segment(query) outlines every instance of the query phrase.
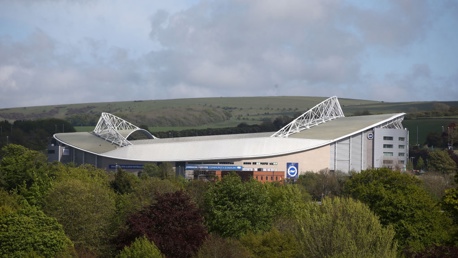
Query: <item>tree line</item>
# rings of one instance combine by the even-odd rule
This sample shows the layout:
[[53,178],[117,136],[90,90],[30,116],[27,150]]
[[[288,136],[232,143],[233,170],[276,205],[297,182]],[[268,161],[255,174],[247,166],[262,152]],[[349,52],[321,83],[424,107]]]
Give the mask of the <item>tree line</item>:
[[53,134],[65,132],[76,132],[75,128],[70,123],[65,120],[52,118],[47,119],[31,120],[17,120],[12,123],[6,120],[0,122],[0,148],[10,143],[21,145],[29,149],[42,151],[45,150],[51,139]]
[[[121,169],[111,173],[87,165],[77,166],[70,164],[48,163],[42,153],[14,144],[3,146],[0,156],[0,256],[11,257],[399,257],[456,257],[458,253],[456,245],[458,238],[458,188],[452,183],[436,199],[421,177],[386,169],[370,169],[357,173],[346,174],[328,171],[303,173],[295,182],[273,183],[261,183],[252,179],[244,182],[236,173],[223,177],[221,181],[187,181],[175,174],[171,164],[146,164],[142,172],[134,175]],[[450,173],[451,179],[456,172],[456,166]]]

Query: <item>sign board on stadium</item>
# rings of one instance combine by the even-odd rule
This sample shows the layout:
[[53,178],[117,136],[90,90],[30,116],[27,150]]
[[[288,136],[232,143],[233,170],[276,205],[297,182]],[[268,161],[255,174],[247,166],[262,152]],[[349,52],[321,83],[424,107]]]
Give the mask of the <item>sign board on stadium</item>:
[[143,165],[139,164],[110,164],[109,167],[109,169],[115,169],[119,168],[124,169],[143,169]]
[[244,168],[241,166],[229,166],[211,165],[186,165],[186,170],[205,170],[224,171],[240,171]]
[[287,166],[287,178],[297,178],[298,176],[298,163],[290,162],[288,162],[286,166]]

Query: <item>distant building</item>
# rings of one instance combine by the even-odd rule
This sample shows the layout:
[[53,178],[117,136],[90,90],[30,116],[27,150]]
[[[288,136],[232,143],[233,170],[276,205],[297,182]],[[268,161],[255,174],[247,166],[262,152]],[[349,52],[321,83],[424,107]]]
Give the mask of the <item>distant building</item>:
[[342,172],[359,171],[370,168],[386,167],[404,169],[407,163],[409,142],[407,129],[403,128],[402,123],[405,113],[345,117],[336,96],[325,100],[303,114],[277,132],[246,134],[186,137],[159,139],[147,131],[109,113],[102,114],[93,132],[58,133],[54,135],[54,140],[48,149],[49,161],[59,161],[64,163],[89,164],[108,170],[114,170],[119,167],[133,172],[142,170],[144,164],[171,162],[178,174],[191,178],[210,175],[217,176],[232,171],[247,175],[261,181],[281,181],[287,178],[293,178],[308,171],[317,172],[321,170],[342,171]]

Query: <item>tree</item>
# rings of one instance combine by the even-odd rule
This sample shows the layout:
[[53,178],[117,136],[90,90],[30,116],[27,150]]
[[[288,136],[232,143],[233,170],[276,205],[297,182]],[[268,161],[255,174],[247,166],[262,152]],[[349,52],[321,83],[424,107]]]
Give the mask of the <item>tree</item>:
[[0,188],[2,188],[9,191],[14,190],[26,198],[30,205],[42,205],[44,196],[51,186],[54,175],[54,170],[52,165],[47,164],[47,158],[40,152],[31,150],[19,145],[10,144],[4,147],[3,147],[0,153]]
[[120,247],[130,244],[135,239],[142,236],[146,236],[149,240],[154,242],[164,255],[168,257],[190,257],[195,254],[204,241],[207,235],[207,231],[203,223],[203,218],[196,205],[192,202],[190,197],[183,191],[179,191],[172,193],[158,194],[156,197],[156,203],[147,207],[139,212],[130,216],[127,222],[126,228],[117,238]]
[[140,237],[135,240],[130,246],[126,246],[120,253],[117,257],[118,258],[136,258],[140,257],[145,258],[162,258],[163,256],[160,251],[153,242],[152,242],[145,237]]
[[252,258],[253,254],[237,240],[232,238],[223,238],[216,234],[210,234],[200,248],[197,254],[196,253],[196,258],[212,258],[216,257],[221,258]]
[[97,169],[82,167],[63,167],[63,170],[54,183],[53,188],[49,192],[45,199],[45,204],[43,209],[45,213],[57,219],[63,226],[66,233],[74,243],[78,252],[88,252],[96,254],[107,254],[111,251],[110,242],[112,235],[111,229],[116,208],[115,203],[115,193],[109,188],[107,177],[103,180]]
[[457,170],[457,165],[449,155],[447,151],[441,150],[437,150],[429,152],[428,159],[428,170],[431,171],[439,172],[444,174],[448,174],[455,173]]
[[443,139],[440,133],[436,132],[429,132],[426,138],[426,142],[427,146],[431,147],[435,147],[438,148],[443,147],[444,144]]
[[423,186],[427,191],[433,197],[435,201],[440,201],[445,194],[446,190],[454,187],[454,183],[452,175],[433,172],[426,172],[417,177],[423,182]]
[[211,185],[211,183],[203,181],[204,180],[189,180],[185,185],[185,189],[186,191],[197,205],[200,209],[204,209],[205,205],[205,193],[209,188]]
[[139,177],[141,178],[146,177],[160,177],[159,168],[156,164],[148,163],[149,164],[145,164],[142,171],[139,173]]
[[182,189],[173,182],[169,180],[162,180],[156,177],[148,177],[144,178],[134,185],[131,193],[124,195],[118,195],[117,202],[117,206],[116,217],[114,222],[118,225],[118,228],[122,228],[126,221],[129,216],[140,211],[145,208],[153,204],[156,200],[156,194],[173,193]]
[[326,198],[322,201],[321,205],[313,202],[309,202],[303,212],[296,217],[297,229],[298,247],[303,257],[396,257],[396,244],[393,240],[395,233],[392,227],[385,227],[379,222],[378,217],[373,214],[369,208],[361,202],[346,198],[334,197],[336,198]]
[[69,257],[74,255],[73,243],[68,239],[61,225],[53,218],[47,216],[35,207],[26,205],[16,210],[6,209],[0,205],[0,256],[5,257]]
[[255,257],[261,257],[265,258],[270,257],[295,257],[299,256],[298,243],[295,237],[291,232],[282,233],[277,228],[273,228],[266,232],[257,232],[259,233],[249,232],[241,236],[240,243],[246,247]]
[[311,196],[307,192],[301,185],[297,184],[287,184],[283,185],[276,183],[266,183],[263,185],[267,190],[270,201],[269,205],[273,213],[273,220],[279,220],[290,217],[290,216],[298,211],[303,209],[305,203],[311,200]]
[[[445,190],[445,195],[443,196],[441,204],[443,208],[451,217],[456,225],[458,225],[458,185],[457,187]],[[456,174],[455,177],[455,183],[458,184],[458,174]]]
[[423,170],[425,166],[425,163],[422,157],[420,156],[418,159],[416,167],[417,170]]
[[304,186],[307,191],[312,196],[314,200],[320,200],[326,196],[332,197],[333,196],[341,196],[343,191],[343,186],[345,181],[348,177],[347,175],[340,172],[331,172],[328,170],[323,170],[318,173],[312,172],[307,172],[304,174],[299,176],[297,183]]
[[347,194],[354,198],[359,200],[368,205],[373,212],[379,217],[382,224],[386,226],[393,225],[396,232],[396,238],[401,247],[415,251],[420,251],[431,245],[442,244],[449,240],[450,236],[448,230],[451,226],[451,222],[440,210],[430,195],[421,185],[421,181],[413,176],[384,168],[366,170],[353,175],[346,183],[345,187]]
[[114,181],[111,182],[111,186],[117,194],[127,194],[132,192],[135,184],[138,180],[137,176],[133,175],[135,174],[130,174],[120,168],[118,168],[117,172],[116,172]]
[[244,233],[251,231],[256,232],[269,230],[273,222],[274,212],[270,205],[271,201],[266,187],[260,182],[253,180],[242,182],[241,178],[236,174],[231,174],[224,177],[207,191],[205,197],[205,207],[206,221],[210,231],[219,234],[224,237],[239,237]]

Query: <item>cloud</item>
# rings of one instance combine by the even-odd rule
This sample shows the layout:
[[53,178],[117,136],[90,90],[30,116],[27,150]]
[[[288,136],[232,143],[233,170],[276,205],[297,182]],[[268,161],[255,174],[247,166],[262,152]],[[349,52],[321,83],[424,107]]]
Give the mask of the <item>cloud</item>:
[[0,107],[89,102],[197,97],[292,95],[327,96],[374,99],[383,98],[387,101],[440,99],[438,100],[458,100],[456,81],[458,72],[456,60],[450,57],[456,55],[458,39],[453,31],[458,23],[457,6],[453,1],[445,2],[397,0],[378,2],[320,0],[300,1],[251,0],[187,1],[153,3],[149,1],[128,2],[100,0],[96,1],[35,1],[32,5],[27,1],[7,2],[0,15],[0,46]]

